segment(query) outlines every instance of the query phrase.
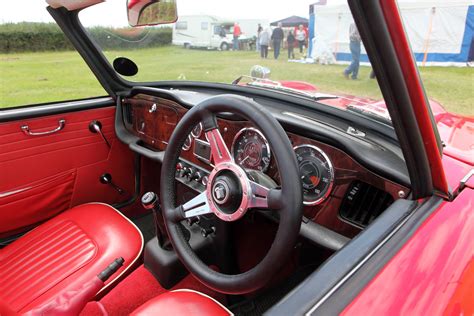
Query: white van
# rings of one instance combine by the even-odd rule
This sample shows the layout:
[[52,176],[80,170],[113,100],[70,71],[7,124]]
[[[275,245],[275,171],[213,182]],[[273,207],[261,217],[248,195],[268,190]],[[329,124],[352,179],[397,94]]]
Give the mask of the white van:
[[203,15],[197,15],[195,16],[181,16],[175,24],[173,28],[173,45],[182,46],[186,48],[202,48],[213,49],[228,50],[232,47],[233,39],[233,31],[234,21],[224,20],[213,16]]

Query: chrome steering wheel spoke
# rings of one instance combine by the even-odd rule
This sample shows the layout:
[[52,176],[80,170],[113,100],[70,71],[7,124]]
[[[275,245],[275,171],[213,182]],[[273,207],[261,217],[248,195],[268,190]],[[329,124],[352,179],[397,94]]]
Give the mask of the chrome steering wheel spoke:
[[249,208],[258,208],[263,209],[280,210],[282,203],[281,199],[282,197],[282,193],[280,189],[270,189],[253,181],[249,181],[251,189],[251,195],[249,203]]
[[271,190],[253,181],[249,180],[250,184],[251,192],[251,194],[248,206],[250,208],[260,208],[267,209],[268,207],[268,196],[270,191]]
[[217,127],[213,129],[206,132],[206,136],[210,144],[212,158],[216,166],[221,163],[229,162],[233,162],[232,156],[218,128]]
[[182,219],[186,219],[191,218],[196,216],[200,216],[212,213],[209,203],[207,199],[206,190],[204,192],[198,195],[189,201],[177,208],[181,209]]

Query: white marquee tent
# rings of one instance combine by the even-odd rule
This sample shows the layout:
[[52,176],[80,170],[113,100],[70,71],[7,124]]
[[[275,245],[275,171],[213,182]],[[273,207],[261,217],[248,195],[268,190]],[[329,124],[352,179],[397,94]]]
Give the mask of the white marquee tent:
[[[398,0],[399,6],[408,36],[418,64],[423,66],[436,65],[466,65],[472,54],[472,45],[474,30],[474,0]],[[310,38],[309,57],[316,58],[318,42],[331,50],[337,63],[348,63],[351,59],[349,47],[349,27],[353,21],[351,13],[347,4],[342,4],[338,0],[335,5],[332,0],[328,0],[326,5],[314,5],[314,13],[310,14]],[[369,62],[364,48],[361,57],[361,62]]]

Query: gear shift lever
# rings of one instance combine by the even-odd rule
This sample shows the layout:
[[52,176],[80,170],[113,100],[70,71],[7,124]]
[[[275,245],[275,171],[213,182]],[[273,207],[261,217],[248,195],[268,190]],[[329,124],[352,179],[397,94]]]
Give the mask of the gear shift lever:
[[153,211],[157,237],[159,245],[164,249],[171,249],[171,245],[169,239],[167,235],[166,230],[161,212],[161,208],[159,203],[159,199],[156,193],[152,192],[147,192],[142,196],[141,201],[142,204],[145,209]]

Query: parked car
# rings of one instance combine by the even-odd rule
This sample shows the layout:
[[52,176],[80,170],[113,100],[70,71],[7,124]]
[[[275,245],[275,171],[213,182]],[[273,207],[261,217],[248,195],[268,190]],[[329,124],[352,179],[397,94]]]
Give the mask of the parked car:
[[[135,76],[139,70],[145,78],[167,69],[206,68],[192,60],[170,65],[163,59],[140,68],[130,59],[104,50],[84,25],[80,12],[103,8],[102,14],[113,14],[95,0],[47,0],[47,10],[109,95],[0,110],[0,315],[323,315],[473,315],[472,291],[474,284],[474,175],[472,118],[448,113],[427,99],[395,0],[350,0],[349,5],[373,67],[384,100],[328,94],[288,73],[288,82],[252,77],[245,83],[240,78],[232,83],[207,81],[205,71],[197,81],[144,81]],[[133,0],[126,8],[148,13],[146,20],[131,13],[134,25],[157,25],[176,21],[174,1]],[[228,71],[248,72],[241,60],[233,58],[222,65]],[[277,11],[277,2],[261,0],[243,8],[247,10],[271,3]],[[196,1],[181,0],[176,11],[196,6]],[[216,1],[199,1],[197,9],[214,8]],[[148,48],[140,58],[158,59]],[[168,9],[165,20],[158,14],[165,3]],[[235,2],[218,3],[229,11]],[[288,10],[288,3],[281,3],[280,10]],[[67,76],[79,75],[65,68]]]

